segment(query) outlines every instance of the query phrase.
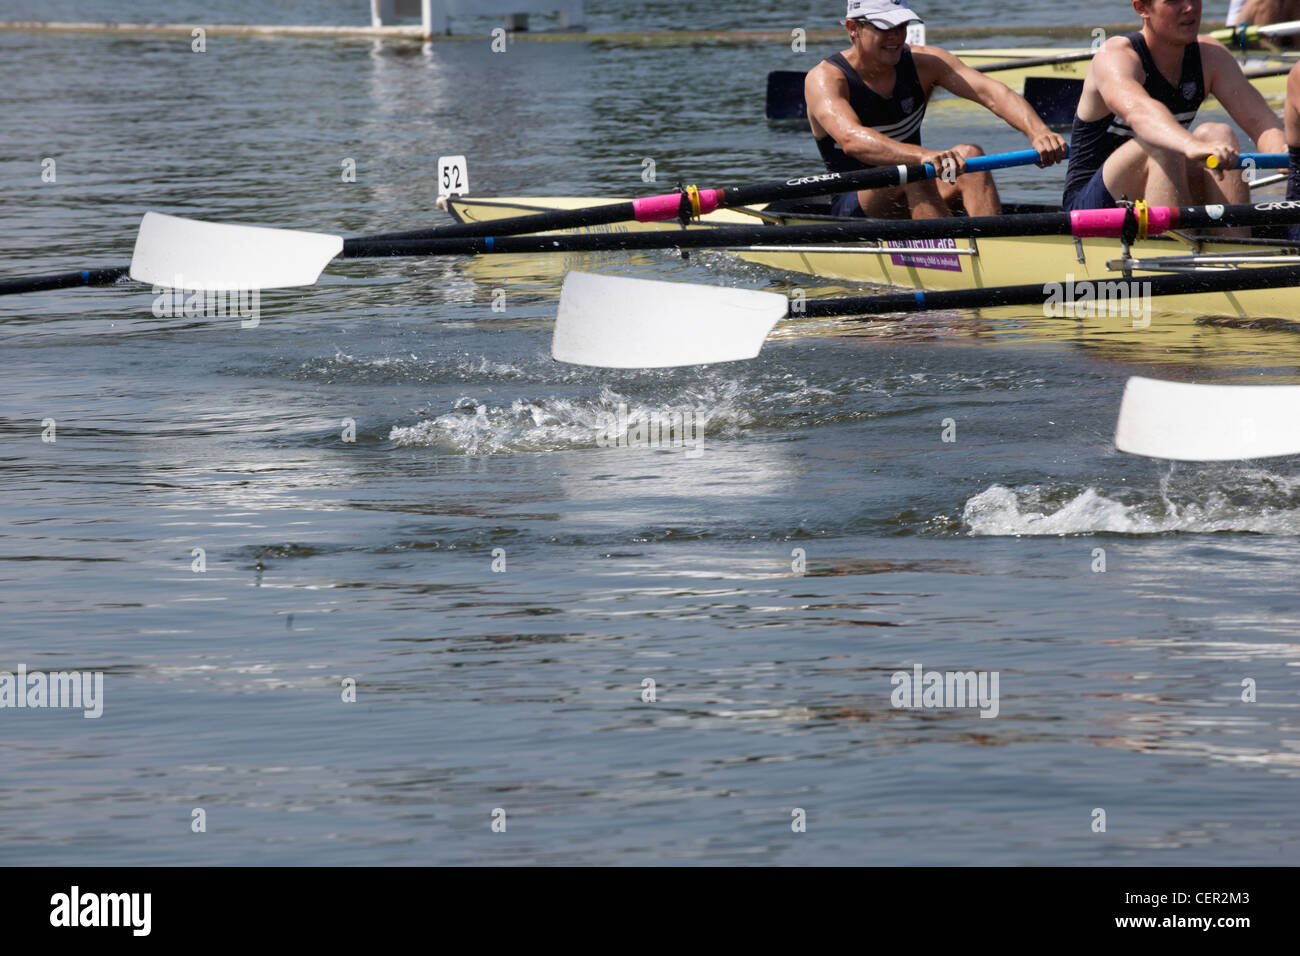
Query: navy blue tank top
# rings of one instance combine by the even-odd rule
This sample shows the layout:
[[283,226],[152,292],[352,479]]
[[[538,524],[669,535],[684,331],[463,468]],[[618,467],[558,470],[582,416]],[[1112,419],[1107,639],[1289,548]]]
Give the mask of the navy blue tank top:
[[[910,49],[904,45],[896,71],[895,85],[891,97],[885,98],[870,89],[840,52],[824,59],[844,72],[849,88],[849,101],[861,124],[893,139],[915,145],[921,145],[920,130],[926,107],[926,96],[918,76]],[[843,173],[872,167],[846,155],[833,137],[828,134],[815,140],[828,172]]]
[[[1076,110],[1070,141],[1070,155],[1062,206],[1068,210],[1074,195],[1085,187],[1110,155],[1133,136],[1133,132],[1124,121],[1112,113],[1096,121],[1081,121]],[[1145,75],[1144,88],[1148,94],[1168,108],[1178,122],[1185,128],[1189,128],[1205,95],[1205,88],[1198,42],[1186,46],[1178,86],[1171,85],[1160,72],[1141,33],[1134,32],[1125,35],[1140,59]]]

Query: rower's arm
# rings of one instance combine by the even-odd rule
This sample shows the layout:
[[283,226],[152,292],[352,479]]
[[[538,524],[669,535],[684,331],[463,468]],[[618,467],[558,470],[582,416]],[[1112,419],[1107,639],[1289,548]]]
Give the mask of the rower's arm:
[[1090,71],[1096,85],[1096,92],[1104,102],[1106,109],[1118,116],[1131,128],[1138,139],[1146,144],[1193,158],[1200,158],[1213,150],[1202,147],[1189,131],[1181,126],[1167,107],[1148,94],[1143,86],[1141,62],[1126,38],[1118,37],[1107,41],[1094,57]]
[[1207,92],[1215,96],[1237,124],[1254,141],[1260,152],[1284,152],[1287,146],[1282,123],[1264,98],[1245,76],[1235,59],[1223,44],[1210,38],[1203,38],[1200,45],[1207,83]]
[[805,81],[805,96],[808,115],[814,135],[820,137],[824,131],[833,137],[847,156],[870,166],[903,165],[925,162],[932,152],[891,138],[861,124],[848,99],[848,84],[841,71],[828,64],[820,64],[807,74]]
[[1065,158],[1065,141],[1048,127],[1024,98],[1004,84],[967,66],[951,53],[936,47],[914,47],[913,51],[919,74],[924,73],[931,84],[940,86],[954,94],[982,105],[1026,136],[1043,157],[1042,165],[1054,163]]

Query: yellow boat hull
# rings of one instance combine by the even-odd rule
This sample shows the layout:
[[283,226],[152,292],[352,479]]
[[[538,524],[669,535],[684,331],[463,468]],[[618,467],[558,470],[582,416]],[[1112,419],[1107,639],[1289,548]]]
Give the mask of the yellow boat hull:
[[[1122,308],[1029,306],[984,308],[948,323],[962,332],[1012,341],[1039,342],[1049,338],[1100,350],[1109,357],[1145,364],[1204,365],[1245,369],[1300,363],[1300,288],[1289,287],[1225,293],[1165,296],[1123,304]],[[879,249],[863,244],[817,248],[753,248],[727,251],[749,262],[822,280],[814,286],[797,279],[787,284],[804,287],[809,297],[858,293],[866,284],[928,290],[950,290],[1036,283],[1111,282],[1123,276],[1106,264],[1122,255],[1119,240],[1044,236],[946,240]],[[569,268],[598,269],[600,258],[626,264],[648,259],[645,252],[478,257],[470,273],[485,282],[523,276],[559,279]],[[585,197],[457,198],[449,206],[461,221],[482,221],[554,209],[568,209],[625,201]],[[1191,250],[1178,240],[1153,238],[1135,244],[1129,251],[1134,258],[1183,255]],[[720,210],[691,225],[691,230],[760,222],[755,217],[733,210]],[[680,224],[628,222],[568,231],[609,233],[680,229]],[[1204,243],[1200,252],[1239,253],[1249,250],[1223,243]],[[855,329],[871,335],[871,326],[831,322],[825,326],[836,334]],[[1134,277],[1164,274],[1155,270],[1137,270]]]

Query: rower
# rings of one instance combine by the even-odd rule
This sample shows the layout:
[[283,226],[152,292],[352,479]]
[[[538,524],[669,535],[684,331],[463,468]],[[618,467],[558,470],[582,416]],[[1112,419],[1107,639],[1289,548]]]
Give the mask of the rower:
[[[840,173],[874,167],[928,163],[941,173],[947,167],[962,173],[967,158],[984,154],[979,146],[964,143],[941,151],[922,148],[920,132],[928,98],[936,85],[983,106],[1026,135],[1040,156],[1039,167],[1054,164],[1066,157],[1065,139],[1050,130],[1023,98],[1003,84],[967,67],[952,54],[932,46],[909,47],[905,42],[906,24],[922,20],[899,0],[848,0],[845,24],[853,46],[822,61],[808,73],[804,86],[810,126],[828,171]],[[931,179],[891,188],[847,193],[836,197],[831,209],[835,215],[880,218],[931,218],[948,216],[961,209],[971,216],[1000,214],[1001,205],[993,178],[986,172],[956,178],[955,182]]]
[[[1074,120],[1063,205],[1066,210],[1113,207],[1117,198],[1142,199],[1153,206],[1249,202],[1249,183],[1236,171],[1239,146],[1237,136],[1226,123],[1206,123],[1190,128],[1204,97],[1213,94],[1262,152],[1281,152],[1284,141],[1281,122],[1246,77],[1228,49],[1211,37],[1199,35],[1201,0],[1131,0],[1142,21],[1142,30],[1106,40],[1090,64]],[[1210,156],[1219,164],[1213,171],[1205,165]]]

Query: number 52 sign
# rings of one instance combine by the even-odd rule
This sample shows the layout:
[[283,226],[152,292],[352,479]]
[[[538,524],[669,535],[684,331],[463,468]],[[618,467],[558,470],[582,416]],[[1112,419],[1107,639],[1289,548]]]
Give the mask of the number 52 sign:
[[438,161],[438,193],[441,198],[452,195],[469,195],[469,189],[466,157],[462,155],[440,157]]

